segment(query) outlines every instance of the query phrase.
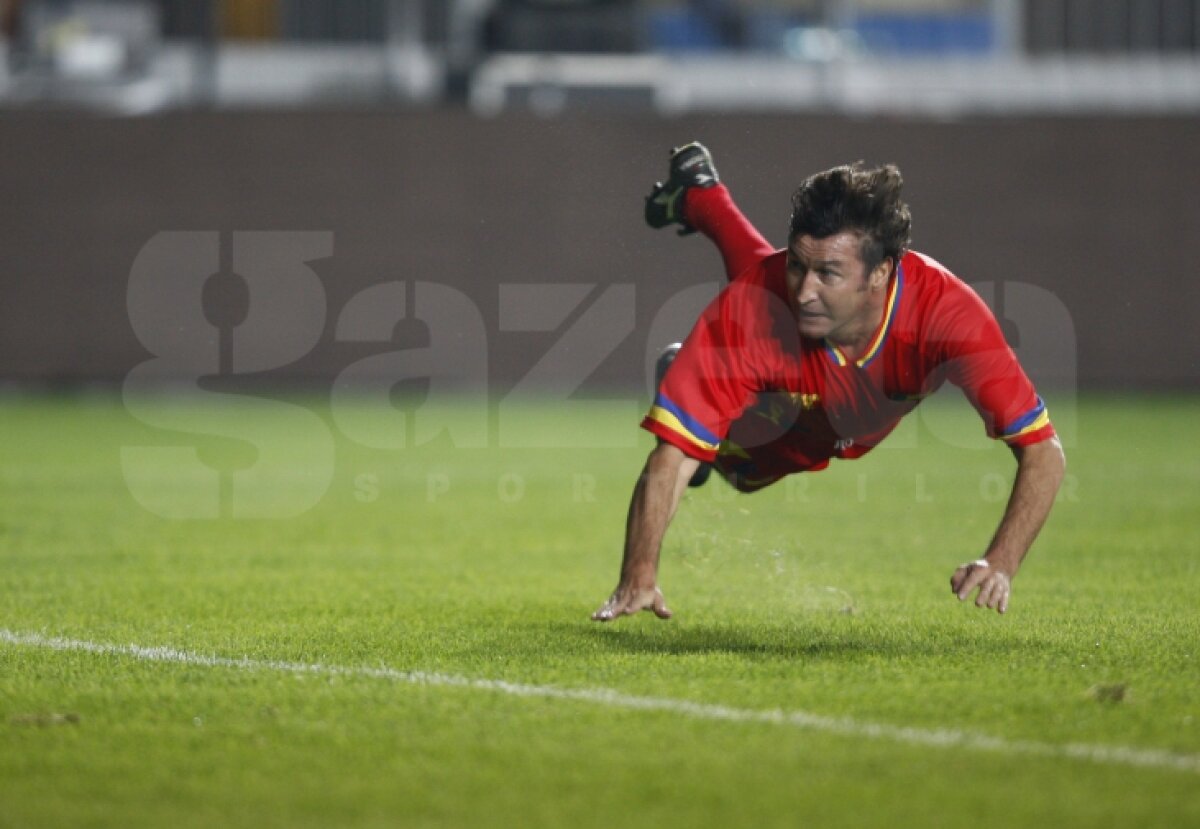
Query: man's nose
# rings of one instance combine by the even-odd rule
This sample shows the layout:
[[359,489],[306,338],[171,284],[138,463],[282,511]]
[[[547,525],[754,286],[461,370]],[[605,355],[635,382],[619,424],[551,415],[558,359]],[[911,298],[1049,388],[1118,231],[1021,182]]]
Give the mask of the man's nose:
[[803,276],[799,287],[797,298],[800,305],[807,305],[815,302],[818,298],[817,288],[819,281],[819,275],[810,271]]

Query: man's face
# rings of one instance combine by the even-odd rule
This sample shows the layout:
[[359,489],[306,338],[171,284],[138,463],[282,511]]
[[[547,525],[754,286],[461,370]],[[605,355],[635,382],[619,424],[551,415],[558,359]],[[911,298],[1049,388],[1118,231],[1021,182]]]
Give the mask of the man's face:
[[789,246],[787,260],[787,282],[789,301],[796,316],[800,333],[804,336],[817,339],[828,337],[839,343],[850,342],[871,334],[877,326],[881,295],[887,284],[892,260],[886,259],[868,273],[860,254],[862,234],[854,230],[848,230],[823,238],[801,235],[793,237]]

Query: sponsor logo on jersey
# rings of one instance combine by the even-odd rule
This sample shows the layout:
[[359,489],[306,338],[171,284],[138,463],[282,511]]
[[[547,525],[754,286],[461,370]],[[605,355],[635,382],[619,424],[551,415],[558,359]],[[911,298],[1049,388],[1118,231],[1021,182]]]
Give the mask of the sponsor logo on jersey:
[[821,399],[820,395],[815,393],[801,393],[793,392],[789,394],[794,404],[798,405],[801,409],[806,411],[811,410],[820,405]]

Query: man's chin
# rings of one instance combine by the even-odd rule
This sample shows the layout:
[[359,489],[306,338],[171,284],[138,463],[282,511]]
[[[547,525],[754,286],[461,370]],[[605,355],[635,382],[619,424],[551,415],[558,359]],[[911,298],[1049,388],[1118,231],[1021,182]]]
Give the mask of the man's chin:
[[823,339],[829,332],[830,328],[829,323],[829,319],[825,317],[799,317],[797,321],[797,326],[800,334],[805,337],[815,339]]

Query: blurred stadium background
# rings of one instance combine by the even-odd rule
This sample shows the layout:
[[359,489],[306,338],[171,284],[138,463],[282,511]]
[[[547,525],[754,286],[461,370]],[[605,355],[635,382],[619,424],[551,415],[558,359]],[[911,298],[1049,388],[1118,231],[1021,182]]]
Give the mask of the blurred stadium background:
[[[126,292],[132,262],[155,233],[176,230],[318,230],[334,232],[334,255],[316,264],[328,298],[325,334],[311,354],[257,378],[325,383],[365,350],[333,335],[338,311],[364,288],[388,280],[427,281],[455,287],[477,305],[486,329],[491,392],[504,394],[546,353],[555,335],[503,330],[497,286],[510,283],[634,284],[634,331],[599,366],[586,366],[587,388],[645,388],[648,359],[669,329],[676,339],[720,271],[705,244],[656,236],[641,225],[640,201],[675,143],[702,138],[751,218],[776,242],[782,241],[791,187],[806,173],[857,158],[899,163],[915,214],[915,243],[977,285],[1022,283],[1052,294],[1062,314],[1005,314],[1003,289],[990,289],[1012,337],[1054,357],[1030,368],[1040,381],[1087,388],[1193,388],[1200,377],[1200,289],[1187,243],[1200,225],[1200,0],[316,0],[5,0],[0,89],[0,246],[5,256],[0,324],[0,378],[19,383],[117,381],[148,356],[130,326]],[[209,318],[228,328],[245,316],[246,295],[235,280],[214,280],[205,294]],[[572,383],[582,370],[570,360],[546,367],[542,381]],[[397,339],[416,344],[430,332],[400,327]],[[671,302],[693,287],[692,304]]]

